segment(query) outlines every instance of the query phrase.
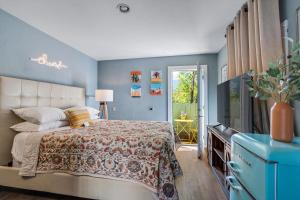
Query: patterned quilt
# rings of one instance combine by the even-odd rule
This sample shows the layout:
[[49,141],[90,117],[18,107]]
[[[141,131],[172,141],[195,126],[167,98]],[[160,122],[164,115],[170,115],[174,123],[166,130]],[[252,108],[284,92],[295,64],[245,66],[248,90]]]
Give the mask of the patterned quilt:
[[[96,177],[101,177],[134,182],[140,184],[158,194],[158,199],[178,200],[178,196],[175,184],[175,177],[182,175],[182,171],[176,158],[174,152],[174,136],[172,126],[169,122],[124,121],[110,120],[108,121],[101,121],[92,126],[76,129],[63,130],[42,135],[40,139],[36,138],[31,138],[25,151],[20,175],[27,176],[35,175],[35,173],[43,173],[62,172],[77,175],[86,175]],[[36,141],[36,145],[32,145],[32,141]]]

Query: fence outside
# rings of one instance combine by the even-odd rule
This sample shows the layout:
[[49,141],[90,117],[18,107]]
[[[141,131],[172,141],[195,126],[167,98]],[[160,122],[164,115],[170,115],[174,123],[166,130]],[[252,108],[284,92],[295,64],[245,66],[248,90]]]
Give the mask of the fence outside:
[[191,119],[194,120],[193,127],[193,128],[197,128],[197,103],[187,103],[183,104],[179,103],[173,103],[173,107],[172,108],[173,112],[172,114],[173,120],[178,119],[180,119],[181,115],[181,112],[185,112],[187,115],[187,119]]
[[[194,131],[198,129],[198,121],[197,114],[198,116],[197,109],[197,103],[184,103],[186,104],[178,103],[173,103],[173,108],[172,106],[173,114],[172,112],[173,122],[173,123],[176,128],[176,122],[173,121],[176,119],[181,119],[181,113],[183,112],[187,114],[187,119],[192,120],[193,120],[192,127],[192,128]],[[183,135],[180,136],[181,140],[182,139],[186,137]],[[187,133],[185,134],[189,134],[191,133]]]

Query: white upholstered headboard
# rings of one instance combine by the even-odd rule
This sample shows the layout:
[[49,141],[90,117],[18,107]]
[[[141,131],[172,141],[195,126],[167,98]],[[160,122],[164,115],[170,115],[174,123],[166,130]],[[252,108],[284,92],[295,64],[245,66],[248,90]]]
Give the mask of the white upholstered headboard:
[[0,76],[0,165],[6,165],[12,161],[11,152],[12,145],[14,136],[15,136],[16,132],[12,131],[9,127],[21,121],[23,121],[13,114],[11,110],[13,108],[27,107],[42,106],[48,106],[52,107],[65,108],[78,105],[85,105],[85,89],[83,88],[74,87],[56,84],[34,81],[22,79]]

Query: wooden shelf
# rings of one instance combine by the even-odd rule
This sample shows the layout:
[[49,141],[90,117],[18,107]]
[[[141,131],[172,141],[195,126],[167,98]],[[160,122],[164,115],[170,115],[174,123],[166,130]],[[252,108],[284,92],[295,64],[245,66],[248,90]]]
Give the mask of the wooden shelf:
[[225,176],[224,176],[223,172],[219,169],[215,167],[212,167],[212,168],[214,172],[217,177],[220,184],[224,185]]
[[224,152],[222,152],[219,150],[215,148],[214,147],[214,152],[219,156],[217,157],[221,158],[221,159],[225,164]]
[[221,131],[212,126],[208,126],[208,133],[207,142],[208,146],[207,150],[209,163],[211,165],[212,169],[213,172],[219,183],[227,198],[228,199],[229,199],[229,195],[230,191],[229,192],[228,182],[227,182],[225,177],[229,175],[227,167],[225,163],[231,160],[230,155],[231,150],[230,145],[231,145],[230,140],[232,133],[233,132]]
[[223,172],[219,169],[215,167],[212,167],[212,169],[219,183],[222,187],[221,187],[227,199],[231,198],[228,196],[230,196],[229,192],[225,187],[225,176]]

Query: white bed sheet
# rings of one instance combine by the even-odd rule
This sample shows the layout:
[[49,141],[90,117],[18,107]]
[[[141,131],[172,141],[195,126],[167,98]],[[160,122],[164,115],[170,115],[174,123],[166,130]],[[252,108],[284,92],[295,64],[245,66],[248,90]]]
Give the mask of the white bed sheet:
[[23,157],[23,153],[25,146],[25,142],[28,135],[34,134],[38,134],[46,132],[49,133],[54,131],[70,129],[70,126],[64,126],[66,127],[62,127],[54,129],[38,132],[22,132],[17,134],[14,138],[14,140],[11,152],[15,163],[15,162],[22,163]]

